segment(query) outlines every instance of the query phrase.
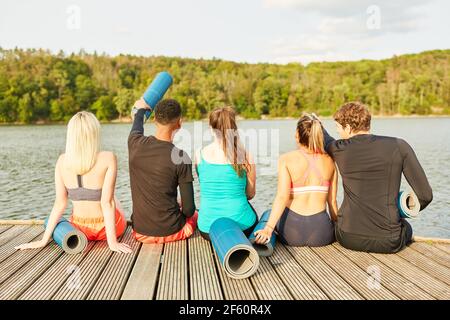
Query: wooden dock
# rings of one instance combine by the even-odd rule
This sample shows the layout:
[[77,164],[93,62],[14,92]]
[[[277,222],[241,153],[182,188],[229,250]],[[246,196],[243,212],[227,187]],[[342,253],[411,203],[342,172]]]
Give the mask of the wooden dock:
[[105,242],[91,242],[83,254],[67,255],[53,242],[40,250],[15,251],[14,246],[41,238],[44,228],[40,223],[0,222],[0,300],[11,299],[21,300],[32,299],[82,299],[107,300],[148,299],[267,300],[275,299],[290,300],[311,299],[315,300],[368,299],[440,299],[450,299],[450,243],[438,243],[416,242],[396,255],[371,254],[350,251],[337,244],[319,248],[299,248],[283,246],[278,242],[273,257],[262,258],[258,272],[252,277],[242,280],[232,280],[223,273],[211,245],[197,234],[188,240],[162,245],[142,245],[133,239],[130,226],[121,240],[131,245],[134,254],[118,254],[110,251]]

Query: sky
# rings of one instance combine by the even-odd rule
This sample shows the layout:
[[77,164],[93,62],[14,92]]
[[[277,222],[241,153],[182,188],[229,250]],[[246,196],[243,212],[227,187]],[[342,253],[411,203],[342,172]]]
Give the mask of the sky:
[[436,49],[450,49],[450,1],[446,0],[158,0],[0,0],[0,48],[44,48],[52,51],[79,52],[81,48],[86,51],[115,55],[120,54],[177,56],[195,58],[216,58],[241,62],[256,63],[260,62],[279,63],[299,62],[305,64],[313,62],[388,58],[397,55]]

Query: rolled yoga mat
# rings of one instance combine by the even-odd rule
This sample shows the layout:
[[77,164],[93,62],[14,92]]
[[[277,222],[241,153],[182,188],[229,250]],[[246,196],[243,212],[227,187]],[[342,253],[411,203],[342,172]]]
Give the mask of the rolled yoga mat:
[[146,119],[149,118],[156,105],[162,98],[174,81],[172,77],[168,72],[164,71],[158,74],[143,94],[143,98],[148,105],[150,106],[151,110],[147,110],[145,114]]
[[[52,235],[53,239],[66,253],[71,254],[76,254],[82,252],[87,247],[88,241],[84,233],[74,227],[69,221],[64,218],[61,218],[54,230]],[[47,226],[48,218],[45,221],[45,227]]]
[[230,219],[226,218],[219,218],[211,225],[209,235],[214,248],[218,256],[220,262],[226,274],[232,278],[239,279],[243,279],[249,277],[255,273],[259,266],[259,258],[258,254],[237,223]]
[[272,236],[270,240],[267,244],[256,244],[255,241],[255,237],[254,233],[257,231],[264,229],[265,226],[268,221],[270,214],[271,210],[266,210],[261,217],[257,225],[249,238],[249,240],[253,245],[253,246],[257,252],[260,256],[271,256],[273,253],[276,241],[276,236],[274,232],[273,231]]
[[410,191],[405,192],[401,190],[398,197],[398,201],[397,205],[399,210],[400,216],[404,218],[413,218],[417,217],[420,211],[420,204],[419,200],[414,192]]

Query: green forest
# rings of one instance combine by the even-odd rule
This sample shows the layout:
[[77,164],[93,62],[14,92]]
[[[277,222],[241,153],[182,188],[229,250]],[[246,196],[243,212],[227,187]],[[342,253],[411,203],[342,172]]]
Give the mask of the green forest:
[[148,57],[127,55],[112,56],[86,53],[82,51],[77,54],[53,54],[49,51],[34,49],[18,49],[6,50],[0,48],[0,123],[30,123],[67,121],[78,110],[88,110],[94,112],[100,120],[105,121],[128,118],[134,101],[140,97],[157,73],[166,69],[173,77],[175,81],[166,96],[178,100],[182,105],[184,117],[188,119],[202,119],[216,106],[232,105],[243,118],[280,117],[297,117],[304,111],[315,112],[323,116],[332,115],[336,109],[346,101],[359,100],[367,104],[374,115],[437,115],[450,114],[450,50],[438,50],[398,56],[380,61],[368,60],[349,62],[333,62],[311,63],[305,66],[296,62],[284,65],[239,63],[214,59],[193,59],[174,57],[152,56]]

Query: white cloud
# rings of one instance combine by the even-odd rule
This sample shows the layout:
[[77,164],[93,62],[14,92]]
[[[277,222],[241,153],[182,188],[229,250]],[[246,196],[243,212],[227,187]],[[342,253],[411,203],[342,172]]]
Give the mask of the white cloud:
[[345,16],[350,14],[354,14],[362,8],[371,4],[365,5],[364,6],[364,2],[372,2],[374,1],[356,0],[347,0],[343,1],[335,0],[320,0],[322,1],[314,0],[264,0],[262,5],[266,8],[271,9],[293,9],[301,11],[309,11],[318,12],[322,14],[337,16]]
[[361,29],[365,29],[366,25],[356,19],[352,17],[348,17],[330,18],[327,17],[322,20],[318,27],[318,32],[325,34],[330,34],[343,33],[347,34],[356,33],[360,33]]
[[376,5],[388,9],[406,9],[423,5],[429,4],[431,0],[350,0],[323,0],[319,1],[315,0],[263,0],[263,7],[270,9],[294,9],[304,11],[314,11],[325,15],[340,16],[345,16],[357,14],[359,12],[372,5]]
[[321,61],[334,61],[357,60],[359,54],[370,51],[375,46],[376,38],[360,39],[349,39],[344,36],[346,35],[334,36],[322,34],[318,35],[308,34],[310,35],[302,35],[294,37],[286,37],[280,38],[270,43],[270,55],[276,63],[300,62],[304,64]]
[[118,34],[127,35],[131,34],[131,30],[128,27],[124,26],[117,26],[114,28],[114,32]]
[[423,6],[431,1],[423,0],[340,0],[264,0],[263,4],[265,8],[272,10],[277,9],[294,11],[301,15],[314,13],[319,19],[315,30],[311,31],[307,34],[292,35],[288,37],[282,35],[270,44],[270,53],[275,61],[282,63],[294,61],[305,63],[313,61],[327,61],[350,60],[359,58],[354,53],[367,51],[379,44],[382,37],[388,34],[401,34],[418,30],[425,17]]
[[[336,31],[350,33],[349,31],[354,30],[356,34],[367,30],[366,23],[371,13],[367,13],[367,9],[372,6],[379,8],[381,26],[379,33],[399,33],[412,31],[417,29],[420,25],[421,20],[424,18],[422,8],[434,0],[332,0],[263,0],[263,6],[268,9],[284,9],[295,10],[302,14],[305,14],[313,12],[318,14],[323,19],[320,24],[322,31],[330,32],[334,29]],[[368,32],[368,36],[372,35]]]

